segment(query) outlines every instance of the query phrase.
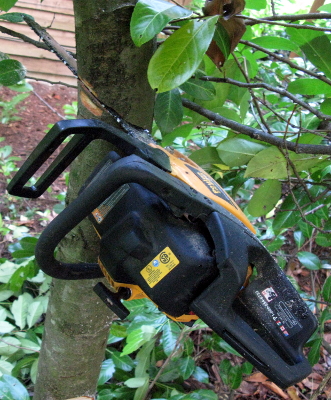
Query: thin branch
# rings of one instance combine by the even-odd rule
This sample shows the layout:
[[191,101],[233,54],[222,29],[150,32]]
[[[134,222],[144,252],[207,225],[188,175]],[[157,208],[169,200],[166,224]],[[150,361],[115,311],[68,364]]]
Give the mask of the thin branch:
[[22,40],[27,43],[29,43],[39,48],[50,51],[50,49],[42,42],[34,40],[27,36],[14,31],[6,28],[2,26],[0,26],[0,32],[4,33]]
[[303,107],[315,115],[320,119],[325,120],[331,120],[331,115],[326,115],[316,110],[307,103],[299,99],[286,90],[282,88],[277,88],[263,82],[257,83],[246,83],[234,80],[230,78],[221,78],[206,76],[199,78],[202,80],[216,82],[227,83],[232,84],[236,86],[251,89],[256,88],[260,88],[265,89],[269,91],[277,93],[283,96],[287,97],[295,103]]
[[308,75],[312,76],[330,85],[331,85],[331,80],[323,76],[308,70],[298,65],[287,58],[279,55],[251,42],[244,40],[240,40],[240,43],[254,48],[257,50],[261,51],[270,56],[290,66],[290,67],[303,72]]
[[327,155],[331,155],[331,146],[327,145],[298,144],[288,141],[285,142],[283,139],[267,134],[261,130],[256,129],[226,118],[203,107],[183,97],[182,103],[185,107],[202,115],[217,125],[221,125],[229,128],[237,132],[248,136],[254,139],[277,146],[279,148],[285,148],[299,154],[300,153]]
[[28,79],[38,81],[45,82],[54,85],[56,84],[65,86],[71,88],[77,89],[77,85],[73,85],[60,81],[53,81],[42,78],[31,77],[31,76],[26,75],[26,79]]
[[55,114],[62,119],[64,119],[66,118],[62,115],[56,110],[47,102],[34,90],[32,93],[47,107]]
[[[237,16],[242,18],[243,19],[248,19],[254,21],[254,24],[263,23],[265,23],[269,25],[275,25],[285,27],[290,27],[298,29],[306,29],[318,31],[327,32],[331,31],[331,28],[317,27],[319,26],[309,25],[305,25],[289,23],[276,22],[276,21],[261,19],[243,16]],[[245,25],[251,25],[253,24],[249,24],[245,23]]]
[[241,15],[241,16],[237,15],[237,17],[240,17],[246,19],[251,20],[251,22],[247,21],[246,25],[254,25],[262,22],[275,21],[294,21],[305,20],[326,19],[331,19],[331,13],[307,13],[309,14],[287,15],[275,15],[258,19],[257,19],[250,17]]

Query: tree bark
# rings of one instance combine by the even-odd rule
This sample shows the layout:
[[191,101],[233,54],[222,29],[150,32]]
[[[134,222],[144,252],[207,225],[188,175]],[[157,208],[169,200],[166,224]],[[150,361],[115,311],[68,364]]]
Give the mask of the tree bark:
[[[147,66],[155,45],[151,42],[139,48],[135,47],[130,37],[129,27],[131,14],[136,1],[110,0],[74,0],[78,70],[80,77],[88,81],[97,95],[104,103],[109,105],[131,123],[150,129],[152,125],[154,94],[147,81]],[[113,315],[91,290],[97,281],[68,281],[54,280],[45,323],[45,328],[34,395],[34,400],[62,400],[82,396],[95,397],[96,386],[107,340],[110,325]],[[58,258],[66,262],[95,262],[98,254],[98,239],[88,221],[83,221],[61,242]],[[90,173],[111,147],[105,142],[98,141],[93,143],[76,159],[71,168],[67,202],[71,202]],[[84,118],[98,118],[110,123],[116,124],[108,114],[92,107],[83,91],[79,89],[79,115]]]

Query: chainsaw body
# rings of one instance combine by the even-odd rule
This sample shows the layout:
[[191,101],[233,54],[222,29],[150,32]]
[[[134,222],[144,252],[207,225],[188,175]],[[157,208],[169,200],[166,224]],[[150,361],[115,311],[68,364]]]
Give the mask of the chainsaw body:
[[[254,235],[254,229],[234,202],[213,179],[200,168],[182,155],[167,151],[158,146],[142,143],[99,121],[89,120],[70,120],[56,124],[46,136],[11,182],[8,189],[10,193],[30,197],[38,197],[82,150],[92,140],[101,138],[114,144],[124,152],[124,156],[111,152],[95,170],[85,184],[77,198],[49,224],[40,237],[36,249],[36,259],[41,268],[51,276],[62,279],[86,279],[106,276],[113,290],[100,283],[94,288],[98,295],[122,319],[130,313],[120,299],[148,298],[173,320],[191,324],[199,317],[267,376],[282,388],[301,380],[310,373],[310,367],[301,349],[316,328],[316,320],[270,254]],[[90,218],[100,238],[99,264],[66,264],[54,259],[55,246],[86,216]],[[66,137],[74,133],[74,137],[34,187],[25,187],[26,182]]]

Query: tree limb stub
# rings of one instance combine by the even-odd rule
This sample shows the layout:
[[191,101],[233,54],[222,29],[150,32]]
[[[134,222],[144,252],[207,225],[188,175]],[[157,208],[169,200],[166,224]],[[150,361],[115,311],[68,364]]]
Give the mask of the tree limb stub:
[[322,155],[331,155],[331,145],[319,145],[299,144],[281,139],[266,133],[261,130],[255,129],[250,127],[226,118],[184,98],[182,100],[183,106],[204,116],[217,125],[221,125],[229,128],[237,132],[248,136],[254,139],[277,146],[278,148],[282,148],[290,150],[296,153],[300,153]]

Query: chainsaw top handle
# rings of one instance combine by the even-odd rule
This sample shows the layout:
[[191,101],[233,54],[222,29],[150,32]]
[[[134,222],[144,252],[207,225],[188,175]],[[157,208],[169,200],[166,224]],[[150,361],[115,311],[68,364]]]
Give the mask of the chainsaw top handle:
[[[166,171],[171,171],[170,163],[166,154],[161,150],[151,146],[133,137],[122,131],[99,120],[91,119],[78,119],[76,120],[63,120],[55,124],[45,136],[28,158],[24,164],[16,174],[9,184],[7,189],[10,194],[17,196],[29,198],[36,198],[43,194],[46,190],[60,175],[71,163],[93,140],[100,139],[104,140],[114,145],[126,155],[135,154]],[[27,183],[45,162],[64,141],[69,135],[73,135],[70,141],[33,186],[26,186]]]

